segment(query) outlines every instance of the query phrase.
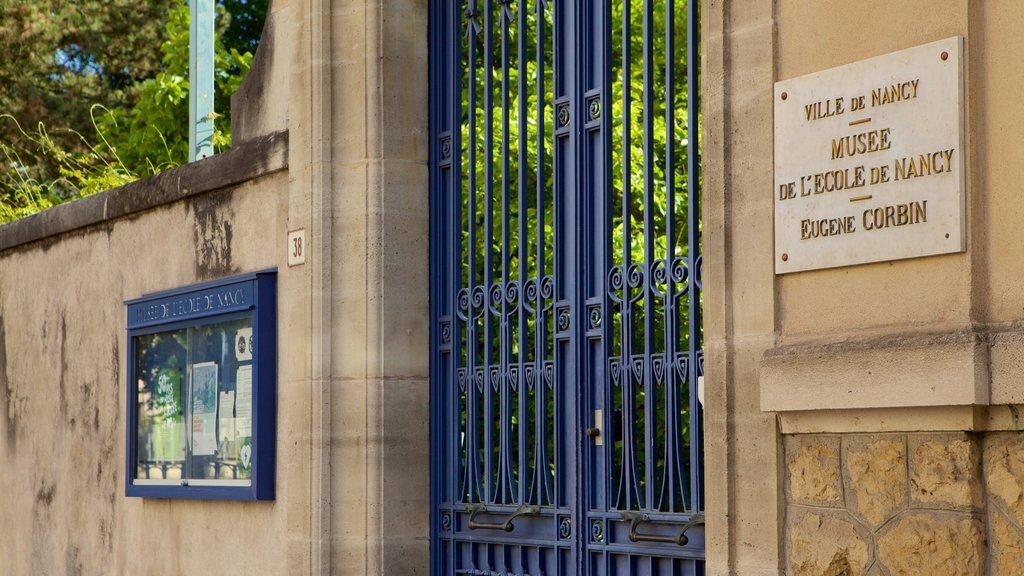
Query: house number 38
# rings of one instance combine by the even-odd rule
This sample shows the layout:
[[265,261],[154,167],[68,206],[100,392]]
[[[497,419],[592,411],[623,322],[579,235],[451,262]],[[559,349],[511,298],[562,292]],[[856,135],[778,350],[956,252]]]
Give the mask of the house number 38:
[[290,231],[288,235],[288,266],[297,266],[305,263],[306,244],[305,229],[297,229],[299,230]]

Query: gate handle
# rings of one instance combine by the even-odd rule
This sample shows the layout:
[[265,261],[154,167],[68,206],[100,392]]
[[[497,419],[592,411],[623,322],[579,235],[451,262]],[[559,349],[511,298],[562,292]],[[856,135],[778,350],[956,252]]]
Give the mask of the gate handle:
[[644,522],[651,522],[648,515],[636,512],[625,511],[621,513],[623,519],[631,522],[629,534],[629,540],[632,542],[652,542],[676,544],[680,546],[684,546],[688,544],[688,538],[685,533],[692,527],[705,524],[704,515],[700,513],[691,516],[690,520],[683,525],[679,533],[676,537],[666,536],[651,534],[642,534],[638,532],[639,525]]
[[485,522],[477,522],[476,517],[481,514],[489,513],[484,504],[469,504],[466,508],[467,511],[471,512],[468,524],[468,529],[487,529],[502,530],[506,532],[510,532],[514,530],[513,520],[518,517],[526,515],[534,515],[540,512],[540,506],[528,505],[523,505],[514,512],[503,522],[497,522],[493,523]]

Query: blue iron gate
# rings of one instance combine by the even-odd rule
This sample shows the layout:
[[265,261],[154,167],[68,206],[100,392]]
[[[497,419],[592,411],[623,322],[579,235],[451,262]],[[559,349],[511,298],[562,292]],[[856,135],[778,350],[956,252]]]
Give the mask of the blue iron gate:
[[697,1],[680,0],[432,0],[431,5],[431,149],[432,391],[432,574],[555,575],[703,574],[702,425],[695,384],[702,373],[697,129]]

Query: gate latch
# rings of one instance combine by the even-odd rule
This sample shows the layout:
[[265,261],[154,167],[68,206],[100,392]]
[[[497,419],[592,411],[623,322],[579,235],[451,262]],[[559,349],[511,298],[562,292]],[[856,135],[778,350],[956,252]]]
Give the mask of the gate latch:
[[594,412],[594,426],[586,429],[586,436],[593,439],[595,446],[603,446],[603,410],[597,408]]

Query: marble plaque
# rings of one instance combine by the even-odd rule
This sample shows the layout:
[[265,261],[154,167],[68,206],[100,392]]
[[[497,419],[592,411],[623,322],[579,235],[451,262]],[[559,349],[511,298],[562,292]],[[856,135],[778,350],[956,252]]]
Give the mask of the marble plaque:
[[965,156],[963,126],[963,39],[956,37],[776,83],[774,91],[775,137],[774,147],[775,270],[778,274],[965,251]]

